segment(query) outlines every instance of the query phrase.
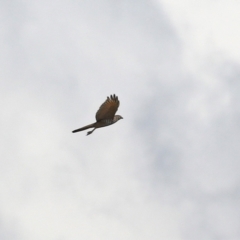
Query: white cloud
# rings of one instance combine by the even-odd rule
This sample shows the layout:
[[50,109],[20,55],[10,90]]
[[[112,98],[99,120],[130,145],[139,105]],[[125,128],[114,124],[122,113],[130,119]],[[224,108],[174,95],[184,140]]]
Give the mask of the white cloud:
[[194,72],[203,70],[198,68],[211,58],[218,61],[224,58],[228,58],[236,61],[240,61],[240,56],[239,51],[237,51],[240,39],[240,31],[238,27],[240,20],[239,12],[240,8],[240,3],[237,1],[191,1],[187,0],[181,1],[165,1],[163,0],[159,2],[164,9],[169,15],[168,15],[176,30],[181,37],[185,49],[183,50],[184,58],[184,63]]
[[[149,1],[135,3],[127,1],[111,3],[103,0],[97,3],[93,1],[81,2],[54,1],[20,2],[11,5],[1,2],[1,31],[4,36],[0,41],[1,85],[1,127],[2,144],[1,142],[0,211],[1,215],[0,236],[4,239],[112,239],[209,239],[225,237],[230,240],[239,239],[238,225],[233,223],[239,216],[237,200],[239,157],[239,134],[237,105],[239,84],[235,80],[239,77],[237,51],[232,51],[238,40],[238,29],[232,25],[239,17],[235,13],[238,6],[233,2],[227,6],[222,2],[184,2],[162,1],[158,7]],[[96,111],[108,94],[118,94],[121,102],[119,113],[125,118],[112,127],[97,130],[87,138],[84,132],[72,134],[73,129],[92,122]],[[225,30],[229,32],[223,40],[219,38]],[[221,218],[219,212],[226,216],[229,221]],[[228,24],[221,18],[222,14],[228,19]],[[229,44],[230,38],[234,44]]]

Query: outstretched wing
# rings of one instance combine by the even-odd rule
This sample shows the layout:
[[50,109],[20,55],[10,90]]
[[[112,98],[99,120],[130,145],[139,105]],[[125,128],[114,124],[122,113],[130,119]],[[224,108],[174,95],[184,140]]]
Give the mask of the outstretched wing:
[[108,97],[107,98],[107,99],[100,107],[96,114],[96,120],[99,121],[103,120],[104,119],[113,119],[114,116],[119,107],[120,103],[117,96],[115,94]]

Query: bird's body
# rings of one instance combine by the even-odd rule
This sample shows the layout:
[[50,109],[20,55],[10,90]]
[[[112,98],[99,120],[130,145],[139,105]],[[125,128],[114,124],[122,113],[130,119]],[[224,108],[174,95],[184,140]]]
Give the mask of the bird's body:
[[116,112],[120,104],[120,103],[117,96],[115,94],[108,97],[107,98],[107,99],[100,107],[96,114],[96,118],[97,122],[94,123],[72,131],[73,133],[85,130],[90,128],[94,128],[93,130],[88,132],[87,135],[91,134],[96,128],[99,128],[108,126],[113,124],[117,122],[118,120],[123,119],[120,115],[115,115]]

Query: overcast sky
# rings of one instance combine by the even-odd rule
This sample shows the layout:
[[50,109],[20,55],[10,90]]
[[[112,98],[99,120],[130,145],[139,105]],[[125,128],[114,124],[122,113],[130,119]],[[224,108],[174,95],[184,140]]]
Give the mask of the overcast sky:
[[[0,240],[7,240],[147,240],[240,240],[240,60],[240,2],[235,0],[222,1],[208,0],[140,0],[58,1],[0,0],[0,92],[1,96],[0,189]],[[72,130],[94,122],[96,112],[107,96],[114,93],[119,97],[121,103],[118,112],[124,119],[109,127],[96,130],[92,135],[86,137],[86,131],[72,134]]]

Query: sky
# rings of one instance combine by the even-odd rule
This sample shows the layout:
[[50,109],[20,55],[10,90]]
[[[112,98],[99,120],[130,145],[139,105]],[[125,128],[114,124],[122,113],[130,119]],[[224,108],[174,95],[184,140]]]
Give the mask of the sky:
[[[239,49],[240,35],[240,4],[237,0],[221,1],[210,0],[182,1],[164,0],[112,0],[86,1],[62,0],[56,1],[0,0],[0,79],[1,108],[0,181],[0,240],[74,240],[78,239],[99,240],[113,239],[118,240],[236,240],[240,239],[240,124],[240,53]],[[118,112],[124,119],[109,127],[95,130],[89,137],[86,132],[72,133],[73,130],[94,122],[96,111],[111,93],[119,96],[120,104]]]

